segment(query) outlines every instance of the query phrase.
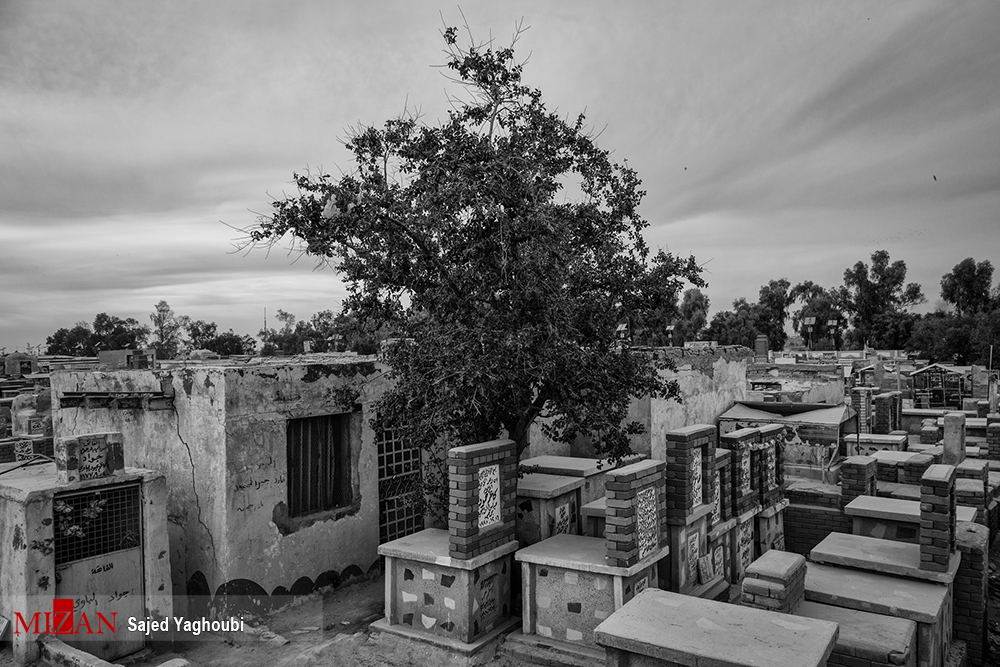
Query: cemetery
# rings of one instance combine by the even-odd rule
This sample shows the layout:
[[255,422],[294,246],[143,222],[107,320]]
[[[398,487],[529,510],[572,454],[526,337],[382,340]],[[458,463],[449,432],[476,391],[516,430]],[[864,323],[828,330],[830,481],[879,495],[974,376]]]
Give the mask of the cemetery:
[[[421,517],[401,518],[382,480],[415,469],[414,453],[371,431],[366,417],[384,385],[375,359],[318,357],[244,365],[55,371],[46,387],[20,388],[8,405],[10,437],[0,440],[0,512],[3,516],[0,619],[13,619],[20,608],[49,610],[62,595],[100,606],[125,600],[138,616],[161,619],[180,613],[222,619],[229,613],[270,613],[298,596],[363,578],[384,580],[384,617],[370,625],[371,641],[430,647],[468,666],[498,660],[527,665],[905,665],[915,667],[986,664],[988,550],[1000,518],[1000,416],[983,400],[967,411],[908,408],[897,393],[855,386],[840,406],[736,403],[709,422],[677,426],[649,439],[649,449],[618,461],[555,453],[518,458],[512,439],[455,446],[447,451],[448,525],[425,528]],[[296,451],[319,438],[334,442],[327,509],[303,511],[315,496],[298,497],[292,486],[320,483],[297,475]],[[107,661],[147,646],[171,646],[176,637],[168,631],[151,638],[116,632],[114,641],[77,638],[64,642]],[[18,629],[5,631],[18,665],[68,649]],[[89,572],[115,572],[107,582]]]

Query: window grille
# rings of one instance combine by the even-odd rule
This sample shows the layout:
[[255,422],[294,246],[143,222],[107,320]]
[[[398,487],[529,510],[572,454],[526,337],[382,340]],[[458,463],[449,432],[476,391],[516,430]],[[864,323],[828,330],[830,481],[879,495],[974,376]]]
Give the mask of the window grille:
[[55,526],[55,563],[58,565],[141,546],[142,532],[141,509],[141,489],[139,484],[128,484],[83,491],[55,494],[53,506],[53,518]]

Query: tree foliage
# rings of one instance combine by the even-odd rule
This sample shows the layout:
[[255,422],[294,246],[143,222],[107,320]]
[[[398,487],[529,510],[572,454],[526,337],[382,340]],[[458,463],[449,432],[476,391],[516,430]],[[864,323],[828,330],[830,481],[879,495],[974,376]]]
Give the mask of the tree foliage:
[[150,331],[148,327],[141,325],[133,318],[121,318],[100,312],[95,318],[92,325],[85,322],[79,322],[72,329],[64,328],[59,329],[46,339],[47,354],[57,354],[75,356],[95,356],[103,350],[138,349],[144,348]]
[[992,280],[994,268],[990,260],[984,260],[978,263],[971,257],[960,262],[947,274],[942,277],[941,284],[941,296],[947,302],[953,305],[959,315],[969,315],[987,311],[994,305],[991,292]]
[[346,176],[296,176],[299,195],[273,202],[273,211],[249,231],[249,242],[268,244],[290,236],[307,253],[325,259],[339,271],[349,288],[344,310],[370,331],[382,326],[395,332],[397,342],[385,348],[395,385],[379,403],[380,425],[399,429],[421,446],[469,444],[508,434],[524,449],[530,423],[545,413],[544,428],[551,437],[569,442],[579,435],[593,435],[600,454],[618,457],[629,451],[628,435],[642,430],[638,423],[624,423],[630,395],[677,396],[677,384],[665,381],[647,356],[615,346],[615,328],[622,320],[645,317],[673,305],[686,281],[701,285],[697,263],[661,252],[652,257],[641,234],[647,224],[637,211],[643,195],[637,173],[596,145],[581,115],[571,122],[546,108],[540,91],[522,83],[522,64],[515,61],[513,48],[493,48],[492,43],[460,47],[455,28],[444,31],[449,75],[467,94],[438,126],[408,115],[355,130],[347,143],[357,168]]
[[[788,294],[793,301],[801,301],[802,305],[792,316],[792,328],[805,340],[809,341],[812,349],[840,349],[843,345],[843,330],[846,325],[843,288],[826,289],[808,280],[795,285]],[[810,317],[815,319],[810,332],[805,321]]]
[[758,308],[756,304],[749,303],[746,299],[741,297],[733,301],[733,310],[717,312],[713,317],[706,332],[706,338],[717,341],[720,345],[743,345],[752,349],[757,335]]
[[707,317],[710,305],[710,299],[699,288],[691,288],[685,291],[679,307],[679,312],[675,324],[673,340],[674,344],[680,346],[686,342],[699,340],[708,322]]
[[871,267],[860,261],[844,272],[845,306],[853,318],[853,328],[849,334],[850,341],[859,347],[863,345],[880,348],[898,348],[906,345],[914,318],[904,310],[925,301],[920,285],[915,283],[905,284],[906,264],[902,259],[889,264],[889,253],[883,249],[871,254]]
[[154,312],[150,314],[153,340],[151,344],[156,351],[157,358],[164,359],[174,359],[178,355],[182,342],[183,320],[178,318],[165,300],[161,300],[156,304]]

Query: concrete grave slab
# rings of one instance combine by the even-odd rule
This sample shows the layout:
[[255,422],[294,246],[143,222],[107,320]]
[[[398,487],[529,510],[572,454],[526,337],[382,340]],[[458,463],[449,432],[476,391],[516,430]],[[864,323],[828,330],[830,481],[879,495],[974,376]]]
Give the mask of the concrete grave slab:
[[962,556],[956,552],[952,553],[947,571],[941,572],[920,569],[921,557],[919,545],[848,534],[831,533],[810,552],[810,560],[819,563],[856,568],[873,572],[949,584],[953,582]]
[[669,664],[696,667],[771,667],[775,665],[794,665],[804,667],[818,667],[825,664],[833,649],[838,635],[838,626],[831,622],[771,612],[657,590],[647,590],[637,596],[594,629],[596,642],[609,649],[608,665],[621,664],[613,659],[619,652],[647,657],[640,664],[652,664],[651,659]]
[[798,608],[797,615],[837,623],[840,631],[833,653],[861,660],[868,660],[875,664],[887,664],[913,667],[917,651],[917,626],[914,621],[806,601]]

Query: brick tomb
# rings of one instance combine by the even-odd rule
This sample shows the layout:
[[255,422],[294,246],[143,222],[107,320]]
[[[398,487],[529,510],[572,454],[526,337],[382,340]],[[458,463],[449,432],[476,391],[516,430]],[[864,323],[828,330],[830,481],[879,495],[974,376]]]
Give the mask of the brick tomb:
[[515,443],[509,439],[450,449],[448,458],[450,495],[449,530],[429,529],[380,545],[379,554],[385,556],[386,600],[386,617],[372,626],[378,630],[421,639],[467,653],[474,653],[495,637],[518,622],[511,615],[511,577],[513,565],[511,554],[516,550],[514,509],[517,468]]
[[560,534],[518,551],[515,558],[522,564],[523,613],[522,630],[524,636],[536,636],[575,646],[594,647],[593,628],[643,589],[656,587],[658,579],[657,565],[669,552],[666,542],[664,464],[659,461],[642,461],[607,473],[605,481],[606,495],[605,535],[601,537]]

